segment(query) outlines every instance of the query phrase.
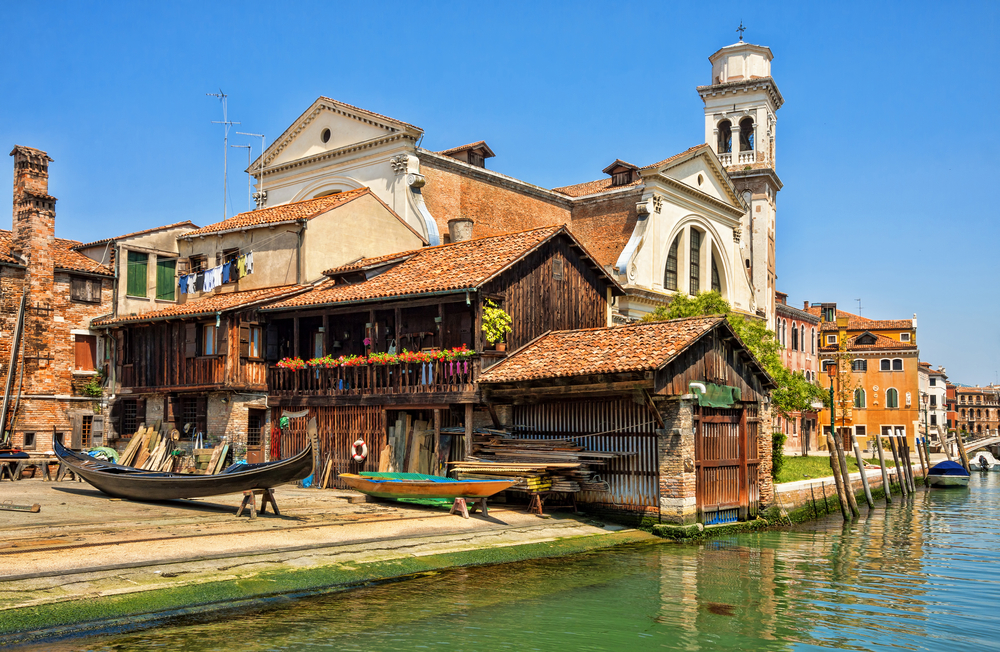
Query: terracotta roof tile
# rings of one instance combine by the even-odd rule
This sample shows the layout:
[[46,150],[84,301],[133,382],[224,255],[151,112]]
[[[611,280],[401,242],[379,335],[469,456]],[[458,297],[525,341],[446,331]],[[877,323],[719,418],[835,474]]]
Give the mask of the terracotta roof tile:
[[[867,351],[890,350],[917,350],[916,344],[911,342],[902,342],[886,336],[875,333],[870,333],[876,338],[874,343],[870,344],[857,344],[858,339],[867,333],[860,333],[856,335],[848,338],[846,345],[846,351]],[[837,345],[820,346],[821,353],[833,353],[839,350]]]
[[692,147],[682,152],[662,160],[655,163],[644,166],[642,169],[646,170],[661,167],[666,164],[682,158],[697,151],[711,148],[708,144],[701,144]]
[[522,257],[537,246],[561,232],[569,234],[563,226],[550,226],[522,232],[493,236],[368,259],[330,270],[326,274],[333,274],[373,267],[396,260],[401,262],[364,282],[351,284],[339,284],[331,280],[306,293],[270,306],[269,310],[416,295],[432,292],[458,291],[477,287]]
[[170,229],[172,228],[189,227],[197,230],[198,226],[187,220],[169,225],[160,226],[118,236],[106,238],[100,240],[77,245],[75,249],[87,248],[105,244],[110,242]]
[[480,383],[508,383],[534,379],[653,370],[659,368],[679,354],[698,338],[725,320],[723,316],[708,316],[614,327],[550,332],[529,343],[483,374]]
[[[112,269],[93,260],[73,250],[80,245],[78,241],[56,238],[54,242],[53,253],[54,268],[71,271],[77,271],[108,276],[114,276]],[[12,238],[12,232],[8,230],[0,230],[0,262],[4,262],[16,264],[23,264],[19,258],[13,255],[12,250],[13,245]]]
[[[908,319],[898,320],[876,320],[870,319],[844,311],[837,309],[837,318],[848,317],[848,323],[847,330],[869,330],[892,329],[913,329],[912,320]],[[823,322],[821,325],[821,331],[837,331],[838,329],[836,322]],[[821,316],[821,305],[812,305],[805,311],[815,316]]]
[[616,186],[612,186],[612,177],[558,188],[554,188],[553,191],[561,193],[571,197],[579,197],[617,189],[637,186],[642,183],[641,177],[629,183]]
[[487,151],[485,158],[495,157],[495,154],[485,141],[482,140],[438,152],[438,154],[445,155],[446,156],[474,149],[481,148]]
[[239,214],[226,220],[182,234],[182,238],[215,233],[234,231],[273,224],[310,219],[367,194],[372,194],[369,188],[364,187],[318,198],[289,203]]
[[109,316],[92,322],[92,326],[103,326],[120,323],[132,323],[171,318],[179,318],[205,314],[209,314],[247,307],[268,301],[280,299],[304,291],[307,287],[295,285],[277,287],[210,295],[155,311],[117,317]]

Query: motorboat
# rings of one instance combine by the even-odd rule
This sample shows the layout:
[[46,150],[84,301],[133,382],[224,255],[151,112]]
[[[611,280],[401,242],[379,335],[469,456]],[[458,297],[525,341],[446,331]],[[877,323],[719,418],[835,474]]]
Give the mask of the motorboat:
[[987,471],[1000,472],[1000,462],[987,451],[983,450],[973,454],[969,459],[970,467],[973,471]]
[[930,487],[944,488],[955,487],[967,487],[970,479],[970,474],[961,464],[951,461],[942,461],[932,467],[929,471],[927,477],[927,482]]

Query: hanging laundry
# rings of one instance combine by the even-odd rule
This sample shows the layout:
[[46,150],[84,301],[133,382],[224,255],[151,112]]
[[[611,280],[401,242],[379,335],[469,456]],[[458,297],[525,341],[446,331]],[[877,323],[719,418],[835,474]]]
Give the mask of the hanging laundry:
[[245,261],[245,255],[240,255],[237,259],[237,265],[238,271],[240,278],[244,277],[246,276]]
[[245,265],[246,269],[246,274],[253,274],[253,251],[246,253],[246,261]]
[[222,265],[213,268],[214,282],[214,286],[217,287],[222,285]]
[[186,275],[179,277],[178,281],[180,294],[187,294],[187,287],[188,281]]
[[205,273],[203,272],[198,272],[196,276],[195,289],[198,293],[204,291],[204,287]]
[[232,261],[223,264],[222,275],[222,283],[231,283],[231,275]]

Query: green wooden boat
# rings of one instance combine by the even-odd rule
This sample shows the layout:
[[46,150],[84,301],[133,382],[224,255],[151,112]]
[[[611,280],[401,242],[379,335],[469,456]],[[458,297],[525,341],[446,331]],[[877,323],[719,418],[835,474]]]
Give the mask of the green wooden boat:
[[339,478],[347,485],[361,492],[374,497],[401,500],[424,499],[441,499],[452,500],[458,497],[479,499],[491,496],[510,487],[517,480],[457,480],[444,477],[412,473],[389,473],[365,472],[360,475],[354,474],[340,474]]

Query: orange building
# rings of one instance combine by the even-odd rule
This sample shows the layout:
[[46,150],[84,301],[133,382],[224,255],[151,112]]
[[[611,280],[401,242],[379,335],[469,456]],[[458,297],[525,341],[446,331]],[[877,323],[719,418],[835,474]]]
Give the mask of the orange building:
[[[820,317],[820,338],[821,384],[829,387],[828,365],[838,365],[834,379],[836,425],[841,434],[857,436],[862,449],[873,450],[868,444],[872,435],[905,435],[912,449],[920,418],[918,369],[919,365],[919,352],[916,341],[916,319],[890,320],[873,320],[838,310],[833,302],[810,306],[809,312]],[[825,434],[830,431],[830,410],[822,410],[818,418]]]

